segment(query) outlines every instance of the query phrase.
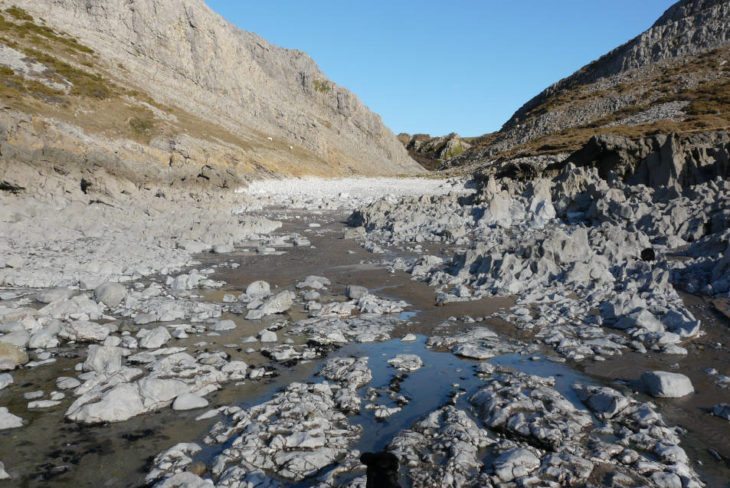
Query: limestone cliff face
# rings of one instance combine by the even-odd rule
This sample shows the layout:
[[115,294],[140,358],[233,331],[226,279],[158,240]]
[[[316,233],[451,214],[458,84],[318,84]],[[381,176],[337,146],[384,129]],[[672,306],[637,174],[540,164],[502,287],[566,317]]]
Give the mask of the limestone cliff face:
[[[310,57],[302,52],[273,46],[258,36],[238,29],[208,8],[202,0],[0,0],[0,7],[19,6],[41,23],[58,32],[68,33],[93,50],[95,59],[108,77],[120,85],[142,90],[157,102],[191,114],[246,141],[243,146],[270,146],[265,150],[288,164],[270,164],[259,153],[250,154],[250,147],[243,147],[236,157],[263,172],[297,174],[410,174],[422,171],[380,119],[348,91],[327,79]],[[176,133],[152,137],[151,146],[165,150],[175,146]],[[205,139],[209,129],[196,134],[186,130],[188,135]]]

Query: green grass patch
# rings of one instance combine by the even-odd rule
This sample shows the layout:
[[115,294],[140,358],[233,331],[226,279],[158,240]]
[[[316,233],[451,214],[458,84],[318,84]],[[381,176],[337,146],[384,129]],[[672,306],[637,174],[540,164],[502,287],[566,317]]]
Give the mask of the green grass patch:
[[13,17],[18,20],[25,21],[33,21],[33,18],[28,12],[21,8],[16,6],[13,6],[6,9],[5,12],[9,15]]
[[332,91],[332,87],[331,83],[325,80],[314,80],[313,84],[314,90],[320,93],[328,93]]
[[83,97],[93,98],[102,100],[111,97],[115,94],[114,85],[104,79],[101,75],[84,71],[69,64],[54,56],[44,53],[32,48],[24,49],[26,55],[49,68],[58,76],[68,81],[72,84],[71,94]]

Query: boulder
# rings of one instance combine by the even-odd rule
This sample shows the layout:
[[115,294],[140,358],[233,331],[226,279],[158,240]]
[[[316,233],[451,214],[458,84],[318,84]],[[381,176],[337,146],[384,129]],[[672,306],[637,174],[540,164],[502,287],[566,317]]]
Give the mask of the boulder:
[[262,330],[259,334],[259,339],[262,343],[266,343],[275,342],[278,340],[277,334],[275,332],[268,330],[264,329],[266,330]]
[[12,370],[22,365],[26,364],[29,360],[27,353],[22,349],[12,344],[0,342],[0,371],[8,370]]
[[651,371],[642,374],[641,380],[650,395],[661,398],[679,398],[693,393],[694,389],[690,379],[686,376],[682,374],[660,371]]
[[108,308],[115,308],[123,301],[127,294],[127,288],[120,284],[112,282],[108,282],[98,286],[94,290],[94,297],[97,302],[105,304]]
[[172,337],[166,327],[161,326],[144,333],[139,340],[139,347],[146,349],[158,349],[167,343]]
[[271,295],[271,290],[270,286],[268,282],[258,280],[260,281],[255,281],[248,285],[245,293],[248,298],[252,300],[260,299],[265,298]]
[[367,288],[362,286],[354,285],[347,285],[345,294],[347,298],[355,300],[359,299],[368,294],[369,292]]
[[122,367],[122,358],[123,350],[117,347],[89,345],[87,358],[83,365],[84,371],[93,371],[100,374],[107,374],[119,371]]
[[283,291],[278,294],[268,299],[260,305],[257,309],[251,310],[247,313],[246,318],[248,320],[256,320],[272,314],[278,314],[286,312],[293,304],[295,296],[291,291]]

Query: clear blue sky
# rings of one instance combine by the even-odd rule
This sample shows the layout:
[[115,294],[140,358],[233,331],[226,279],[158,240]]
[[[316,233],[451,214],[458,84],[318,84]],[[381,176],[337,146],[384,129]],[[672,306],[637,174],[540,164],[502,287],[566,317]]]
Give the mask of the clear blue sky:
[[469,136],[497,130],[523,103],[549,85],[645,30],[674,2],[670,0],[449,0],[206,0],[211,7],[240,28],[257,33],[274,44],[307,52],[330,79],[356,93],[365,104],[380,115],[394,132],[445,134],[453,131]]

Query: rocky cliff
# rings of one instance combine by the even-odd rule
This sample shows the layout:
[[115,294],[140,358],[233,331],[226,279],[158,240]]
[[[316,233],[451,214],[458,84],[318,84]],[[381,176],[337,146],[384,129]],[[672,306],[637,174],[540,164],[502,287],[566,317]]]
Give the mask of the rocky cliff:
[[418,134],[410,135],[405,133],[401,133],[397,135],[399,140],[406,148],[410,156],[425,168],[431,170],[439,169],[443,161],[459,156],[466,150],[471,147],[471,143],[466,140],[454,132],[445,136],[431,136],[427,134]]
[[35,162],[39,156],[72,171],[88,172],[82,163],[89,160],[106,171],[140,176],[137,181],[189,182],[214,180],[223,185],[258,175],[410,174],[421,171],[377,115],[368,110],[353,94],[328,79],[305,53],[274,46],[252,33],[241,31],[210,10],[202,0],[113,0],[102,2],[79,0],[1,0],[2,18],[0,25],[0,66],[4,71],[0,128],[5,180],[13,177],[6,155],[13,154],[18,161]]
[[548,88],[525,104],[506,122],[501,130],[482,144],[453,160],[453,164],[460,165],[504,157],[573,151],[597,134],[642,137],[655,133],[692,132],[728,128],[730,116],[730,5],[727,0],[682,0],[665,12],[650,29]]

